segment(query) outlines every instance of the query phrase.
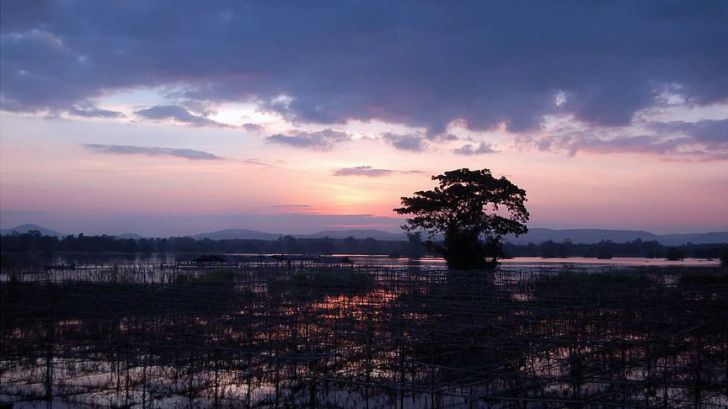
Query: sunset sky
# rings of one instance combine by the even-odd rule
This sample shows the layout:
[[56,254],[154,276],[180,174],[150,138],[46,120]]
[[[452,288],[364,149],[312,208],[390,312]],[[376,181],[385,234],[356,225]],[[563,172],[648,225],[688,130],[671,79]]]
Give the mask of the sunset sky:
[[234,227],[297,234],[337,228],[372,228],[397,232],[402,221],[392,211],[401,196],[434,186],[429,176],[460,167],[487,168],[527,190],[532,227],[642,229],[658,233],[728,231],[728,1],[685,1],[331,2],[2,1],[0,28],[0,222],[3,228],[34,222],[66,233],[168,235],[191,234]]

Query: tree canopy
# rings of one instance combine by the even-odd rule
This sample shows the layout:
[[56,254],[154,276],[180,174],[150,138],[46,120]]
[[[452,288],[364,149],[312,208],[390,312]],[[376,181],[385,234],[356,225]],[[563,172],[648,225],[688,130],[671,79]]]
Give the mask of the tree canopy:
[[495,178],[489,169],[475,170],[464,168],[431,177],[440,184],[432,190],[414,192],[413,197],[401,197],[402,207],[394,209],[396,213],[411,215],[403,227],[408,231],[423,230],[427,231],[431,238],[439,234],[444,234],[444,246],[434,246],[446,259],[449,267],[461,269],[481,268],[495,266],[501,254],[501,238],[507,234],[526,234],[529,214],[525,206],[526,192],[503,177]]

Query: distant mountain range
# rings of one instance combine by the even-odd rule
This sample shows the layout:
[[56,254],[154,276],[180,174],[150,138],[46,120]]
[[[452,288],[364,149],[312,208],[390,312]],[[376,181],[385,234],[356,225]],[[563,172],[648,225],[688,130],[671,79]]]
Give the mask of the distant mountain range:
[[[639,239],[645,241],[651,241],[655,240],[665,245],[678,245],[690,242],[696,244],[728,243],[728,232],[693,233],[658,235],[646,231],[630,230],[580,229],[568,229],[564,230],[541,228],[531,228],[527,234],[516,237],[512,236],[506,237],[506,241],[517,244],[539,243],[550,240],[558,242],[569,240],[575,243],[592,244],[606,239],[617,243],[633,241]],[[328,230],[306,235],[291,235],[298,238],[326,238],[343,239],[349,237],[359,239],[372,238],[383,241],[402,241],[407,239],[405,233],[394,233],[377,230],[352,229],[348,230]],[[284,235],[242,229],[240,230],[226,230],[198,235],[199,238],[207,238],[215,240],[228,239],[248,239],[271,240],[276,239]]]
[[[505,240],[515,244],[539,243],[550,240],[557,242],[569,240],[575,243],[592,244],[604,240],[609,240],[615,242],[629,242],[639,239],[646,241],[656,240],[664,245],[677,245],[689,243],[700,244],[728,243],[728,231],[724,232],[693,233],[657,235],[646,231],[632,230],[580,229],[563,229],[531,228],[527,234],[518,237],[508,236]],[[350,237],[361,239],[371,238],[382,241],[403,241],[407,239],[405,233],[394,233],[385,231],[369,229],[350,229],[346,230],[326,230],[311,234],[297,234],[291,235],[297,238],[325,238],[342,239]],[[207,238],[212,240],[241,239],[276,240],[286,233],[271,233],[245,229],[229,229],[195,235],[194,238],[201,239]],[[60,237],[65,236],[54,230],[32,224],[25,224],[9,229],[0,230],[0,235],[9,235],[15,232],[20,234],[35,230],[44,235]],[[138,239],[142,237],[133,233],[126,233],[116,237],[130,239]]]
[[577,229],[568,229],[562,230],[542,228],[531,228],[527,234],[516,237],[510,236],[506,237],[506,241],[516,244],[540,243],[546,241],[562,242],[570,239],[573,243],[592,244],[607,240],[618,243],[629,242],[639,239],[643,241],[657,241],[664,245],[677,245],[689,243],[700,244],[728,243],[728,232],[691,233],[658,235],[646,231],[632,230]]
[[322,238],[327,237],[337,239],[343,239],[349,237],[353,237],[359,239],[373,238],[374,239],[384,241],[400,241],[407,240],[407,237],[405,233],[392,233],[384,231],[367,229],[351,229],[349,230],[328,230],[309,235],[301,235],[296,237],[307,238]]
[[37,231],[41,233],[41,235],[48,236],[52,236],[61,238],[63,235],[57,231],[33,224],[24,224],[8,229],[4,229],[0,230],[0,235],[10,235],[14,233],[20,234],[24,234],[33,231]]
[[222,240],[238,239],[261,240],[275,240],[282,236],[282,234],[269,233],[245,229],[229,229],[225,230],[199,234],[192,237],[199,239]]
[[[312,234],[291,234],[291,236],[298,238],[324,238],[343,239],[349,237],[360,239],[372,238],[383,241],[399,241],[406,240],[406,235],[403,233],[392,233],[384,231],[365,229],[352,229],[348,230],[330,230],[322,231]],[[194,237],[202,239],[207,238],[212,240],[241,239],[275,240],[287,234],[276,234],[245,229],[229,229],[225,230],[200,234]]]

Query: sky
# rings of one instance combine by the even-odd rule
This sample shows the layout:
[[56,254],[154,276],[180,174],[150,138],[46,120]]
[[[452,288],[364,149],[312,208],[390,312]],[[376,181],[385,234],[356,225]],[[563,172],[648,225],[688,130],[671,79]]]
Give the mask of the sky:
[[365,1],[335,2],[25,1],[0,1],[0,223],[3,229],[30,222],[67,233],[179,235],[234,228],[305,234],[326,229],[365,228],[397,231],[403,220],[392,212],[402,197],[435,186],[430,177],[456,168],[487,169],[526,190],[532,227],[635,229],[671,233],[728,230],[728,32],[728,1],[525,1],[493,2]]

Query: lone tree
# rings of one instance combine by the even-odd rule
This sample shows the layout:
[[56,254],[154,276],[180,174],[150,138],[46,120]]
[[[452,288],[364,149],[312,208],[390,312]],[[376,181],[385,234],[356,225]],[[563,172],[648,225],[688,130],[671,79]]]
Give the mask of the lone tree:
[[403,228],[409,231],[426,230],[432,239],[438,233],[444,234],[444,245],[433,247],[445,257],[450,268],[461,269],[491,268],[496,266],[502,253],[501,239],[504,234],[526,234],[529,214],[524,204],[526,200],[526,192],[509,181],[505,177],[497,178],[493,177],[489,169],[473,170],[462,168],[431,177],[440,184],[432,190],[415,192],[413,197],[401,197],[402,207],[393,210],[399,214],[413,215],[406,222]]

